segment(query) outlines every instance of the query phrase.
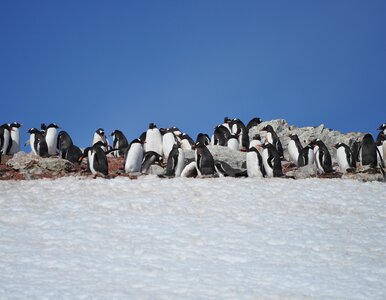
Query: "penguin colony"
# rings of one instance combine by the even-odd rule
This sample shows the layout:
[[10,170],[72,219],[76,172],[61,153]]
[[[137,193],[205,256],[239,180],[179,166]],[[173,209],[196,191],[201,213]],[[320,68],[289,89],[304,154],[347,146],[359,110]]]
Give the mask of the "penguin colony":
[[[108,155],[124,158],[122,169],[127,174],[148,174],[152,165],[156,164],[164,168],[164,174],[158,176],[167,178],[176,177],[222,177],[226,176],[237,177],[284,177],[282,162],[284,161],[283,148],[279,137],[272,126],[268,125],[261,129],[266,133],[263,141],[258,133],[251,140],[248,134],[250,129],[263,121],[259,118],[253,118],[246,126],[239,118],[232,119],[225,117],[223,123],[216,126],[211,137],[204,133],[199,133],[195,141],[187,134],[180,131],[177,127],[165,128],[157,128],[156,124],[150,123],[148,129],[137,138],[129,143],[122,131],[115,130],[109,135],[114,139],[111,146],[104,131],[101,127],[94,132],[92,145],[82,150],[74,144],[69,134],[65,131],[58,132],[59,126],[54,123],[47,125],[42,122],[40,129],[32,128],[28,130],[31,152],[41,157],[58,156],[78,165],[87,157],[87,169],[95,176],[108,177]],[[386,122],[377,129],[380,131],[375,142],[371,134],[366,134],[361,141],[356,141],[350,146],[343,143],[335,144],[337,164],[341,173],[355,172],[358,167],[367,166],[375,170],[379,168],[385,179],[386,135]],[[288,146],[289,161],[297,167],[315,165],[320,173],[328,174],[338,172],[333,167],[331,154],[321,139],[315,139],[307,145],[303,145],[296,134],[291,134]],[[20,139],[19,135],[20,123],[13,123],[0,125],[0,163],[2,155],[12,155],[20,151]],[[207,145],[217,145],[245,152],[246,170],[244,171],[233,168],[225,162],[215,160],[209,150]],[[195,153],[193,160],[185,159],[184,149],[193,149]]]

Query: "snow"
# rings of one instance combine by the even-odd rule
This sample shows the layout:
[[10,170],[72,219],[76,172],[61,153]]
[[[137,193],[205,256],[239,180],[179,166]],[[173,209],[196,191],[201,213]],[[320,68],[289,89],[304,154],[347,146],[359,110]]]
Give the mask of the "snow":
[[15,181],[0,182],[0,298],[39,298],[104,299],[108,298],[133,299],[241,299],[324,298],[381,299],[386,296],[386,185],[378,182],[366,183],[349,180],[332,180],[310,179],[300,180],[243,178],[191,179],[186,178],[162,179],[152,176],[144,176],[135,181],[127,178],[105,179],[62,178],[57,180]]

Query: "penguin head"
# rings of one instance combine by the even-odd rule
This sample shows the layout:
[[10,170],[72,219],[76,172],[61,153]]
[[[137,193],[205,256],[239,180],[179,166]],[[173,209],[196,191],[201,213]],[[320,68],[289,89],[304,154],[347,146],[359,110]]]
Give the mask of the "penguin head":
[[9,124],[10,128],[19,128],[23,125],[17,122],[12,122],[14,123]]
[[10,125],[8,124],[4,124],[0,126],[0,128],[4,129],[11,130],[10,127]]
[[102,137],[104,137],[105,134],[104,129],[100,128],[96,130],[96,133]]
[[224,117],[224,123],[230,123],[232,120],[228,117]]
[[386,123],[382,123],[384,124],[381,124],[377,130],[385,130],[386,128]]
[[260,130],[263,131],[272,132],[273,131],[273,127],[271,125],[267,125]]
[[343,143],[339,142],[337,143],[333,146],[336,150],[337,149],[342,146],[343,146]]
[[157,128],[156,124],[154,123],[150,123],[148,128],[151,129]]
[[291,133],[289,136],[291,140],[293,140],[298,139],[298,135],[296,134]]
[[130,146],[133,144],[140,143],[138,144],[142,144],[145,142],[141,140],[142,139],[137,138],[135,139],[130,142]]
[[47,129],[47,125],[45,123],[41,123],[41,130],[44,131]]
[[27,132],[31,134],[32,134],[41,133],[39,132],[41,131],[36,128],[30,128]]
[[260,142],[261,138],[260,134],[255,134],[252,139],[253,140],[259,140]]
[[110,135],[112,138],[114,136],[123,133],[119,130],[114,130]]
[[47,126],[46,126],[45,130],[49,128],[56,128],[56,129],[60,128],[56,123],[52,123],[50,124]]

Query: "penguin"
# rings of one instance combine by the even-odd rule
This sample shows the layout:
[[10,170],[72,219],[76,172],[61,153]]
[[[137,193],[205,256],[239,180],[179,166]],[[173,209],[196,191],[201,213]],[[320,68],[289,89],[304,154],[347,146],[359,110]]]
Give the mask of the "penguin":
[[266,140],[276,148],[279,155],[280,159],[283,159],[284,158],[282,145],[279,138],[271,125],[266,125],[263,129],[262,127],[262,131],[267,131]]
[[185,166],[181,174],[181,177],[185,177],[189,178],[193,177],[197,177],[198,175],[196,163],[195,161],[191,161]]
[[238,151],[240,147],[239,140],[239,134],[233,134],[228,138],[227,143],[227,147],[233,150]]
[[196,138],[196,143],[201,142],[205,144],[206,146],[210,144],[211,143],[210,139],[208,135],[203,133],[198,133],[197,137]]
[[261,136],[259,134],[255,134],[250,141],[249,148],[261,146],[263,144],[261,140]]
[[267,177],[280,177],[284,176],[282,170],[281,159],[279,154],[275,146],[270,143],[266,142],[266,143],[262,145],[263,150],[262,155],[262,159],[264,167],[266,174]]
[[104,129],[100,128],[94,132],[92,144],[93,145],[97,144],[99,142],[103,142],[99,144],[101,148],[105,151],[107,151],[109,147],[108,146],[108,141],[107,141]]
[[174,145],[177,143],[177,139],[174,132],[173,128],[169,128],[163,131],[162,140],[162,147],[164,156],[167,161],[169,156],[169,155],[172,150]]
[[108,162],[107,157],[103,149],[102,148],[106,146],[106,143],[101,142],[103,141],[98,141],[90,147],[88,147],[84,150],[83,155],[79,158],[80,163],[84,157],[88,157],[88,162],[89,168],[92,174],[95,175],[100,175],[103,177],[107,177],[108,175]]
[[195,144],[195,159],[197,171],[199,177],[207,176],[211,176],[215,174],[214,160],[212,155],[208,149],[203,143],[199,142]]
[[231,133],[236,134],[238,134],[239,144],[239,150],[244,151],[246,151],[248,149],[249,145],[249,141],[248,130],[244,124],[240,119],[236,118],[235,118],[230,122],[231,128]]
[[74,145],[72,140],[69,134],[65,131],[61,131],[58,133],[57,140],[57,148],[62,158],[67,160],[73,163],[79,163],[79,159],[82,157],[83,153],[80,148]]
[[313,148],[315,161],[317,167],[320,172],[324,173],[329,173],[333,172],[332,166],[332,162],[330,153],[326,146],[320,139],[315,139],[317,140],[313,140],[310,144]]
[[161,156],[163,155],[163,151],[162,136],[160,131],[154,123],[150,123],[147,131],[146,132],[146,138],[144,146],[145,152],[153,151],[157,153]]
[[290,134],[290,140],[288,144],[288,149],[290,161],[298,165],[298,162],[299,154],[303,148],[299,139],[298,135],[294,134]]
[[143,148],[143,144],[140,139],[134,139],[130,144],[128,148],[125,152],[124,163],[124,169],[126,173],[139,172],[141,171],[141,166],[143,158],[144,151]]
[[382,126],[381,124],[377,130],[379,130],[385,134],[386,136],[386,123],[383,123]]
[[145,152],[143,160],[141,167],[141,173],[146,174],[148,174],[150,167],[153,164],[161,164],[163,160],[161,155],[154,151],[148,151],[146,152]]
[[231,134],[231,124],[230,124],[232,121],[233,120],[228,117],[224,117],[224,120],[222,124],[220,125],[223,126],[228,129]]
[[182,133],[180,136],[180,140],[181,148],[184,150],[191,150],[194,143],[193,139],[187,134],[186,133]]
[[20,151],[20,137],[19,128],[23,125],[17,122],[12,122],[14,123],[9,124],[10,130],[10,142],[8,148],[8,154],[12,155]]
[[11,137],[10,133],[11,129],[9,125],[8,124],[4,124],[0,126],[0,152],[4,155],[6,155],[9,147]]
[[42,132],[36,128],[32,128],[27,132],[30,133],[30,144],[32,152],[36,155],[43,157],[48,157],[48,147],[44,136]]
[[386,134],[385,134],[382,132],[381,131],[378,135],[376,143],[377,146],[380,159],[381,163],[382,161],[383,163],[386,158]]
[[301,167],[314,164],[314,152],[312,146],[308,145],[301,149],[301,151],[298,156],[297,166],[300,167]]
[[225,162],[223,161],[215,161],[215,170],[219,177],[240,177],[245,176],[244,172],[238,169],[235,169]]
[[248,123],[246,127],[248,131],[253,127],[257,126],[258,125],[264,121],[260,118],[256,117],[252,119],[248,122]]
[[57,124],[53,123],[52,123],[47,126],[43,123],[41,125],[41,129],[45,131],[45,139],[47,144],[48,150],[48,155],[53,156],[53,155],[57,155],[57,130],[59,127]]
[[231,135],[231,133],[229,129],[223,125],[218,125],[220,126],[216,126],[214,131],[212,140],[213,144],[213,145],[226,146],[227,142],[227,141]]
[[359,149],[357,161],[363,166],[367,166],[368,165],[372,168],[376,168],[377,164],[377,147],[375,142],[371,134],[367,133],[363,138]]
[[353,159],[353,155],[351,151],[350,147],[343,143],[338,143],[333,146],[336,150],[336,156],[337,160],[340,170],[344,173],[346,173],[348,169],[356,168],[355,167],[355,160]]
[[166,176],[173,177],[177,177],[181,176],[181,174],[184,168],[185,159],[185,155],[183,150],[181,149],[180,144],[174,144],[172,150],[171,150],[167,161],[166,172]]
[[252,147],[247,151],[246,156],[246,165],[248,177],[265,177],[266,175],[263,162],[262,157],[258,150],[254,147]]
[[113,152],[115,157],[119,157],[123,155],[126,148],[128,148],[129,145],[127,139],[121,130],[114,130],[110,135],[112,138],[113,136],[113,149],[119,149]]
[[57,148],[61,154],[71,146],[73,145],[73,142],[69,134],[65,131],[61,131],[58,133],[57,140]]
[[359,151],[361,143],[362,142],[356,141],[354,141],[351,147],[351,151],[353,155],[353,161],[355,166],[356,166],[358,162],[359,163],[358,159],[359,157]]

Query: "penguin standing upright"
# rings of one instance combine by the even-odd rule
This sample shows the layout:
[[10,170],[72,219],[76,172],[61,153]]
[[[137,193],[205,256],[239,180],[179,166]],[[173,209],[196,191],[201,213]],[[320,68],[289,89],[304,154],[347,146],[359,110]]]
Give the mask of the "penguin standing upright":
[[107,151],[109,147],[108,146],[108,142],[106,138],[104,129],[100,128],[94,132],[93,138],[92,145],[94,145],[99,142],[103,142],[102,143],[98,145],[100,145],[104,151]]
[[163,155],[163,151],[162,136],[160,131],[154,123],[150,123],[147,131],[146,132],[146,138],[144,146],[145,152],[153,151],[157,153],[161,156]]
[[57,124],[53,123],[52,123],[47,126],[43,123],[42,123],[41,127],[45,132],[45,137],[48,149],[48,155],[52,156],[57,154],[57,130],[59,127]]
[[323,173],[329,173],[333,172],[332,166],[332,162],[330,153],[326,146],[320,139],[316,139],[311,142],[310,145],[312,145],[314,152],[315,162],[318,169],[319,170]]
[[235,135],[238,135],[239,143],[239,150],[243,151],[247,151],[247,150],[249,146],[249,139],[248,130],[244,124],[240,119],[236,118],[235,118],[230,122],[231,128],[231,133]]
[[337,160],[340,170],[344,173],[346,173],[348,169],[349,169],[355,168],[355,161],[352,153],[350,147],[343,143],[338,143],[333,146],[336,150],[336,156]]
[[288,137],[290,137],[290,140],[288,145],[288,149],[290,161],[298,165],[298,162],[299,154],[303,148],[300,141],[298,136],[296,134],[292,134]]
[[181,149],[180,144],[174,144],[172,150],[171,150],[167,161],[166,172],[166,176],[170,176],[170,177],[174,176],[177,177],[181,176],[182,170],[183,172],[185,159],[184,151]]
[[298,157],[297,166],[300,167],[301,167],[314,164],[314,153],[313,148],[311,145],[307,145],[301,150]]
[[276,149],[279,155],[280,159],[282,159],[284,158],[282,145],[278,136],[275,131],[271,125],[267,125],[261,130],[263,131],[267,131],[266,140],[269,143],[273,145]]
[[271,143],[266,142],[266,143],[262,145],[263,150],[262,157],[264,167],[267,177],[282,177],[283,175],[281,161],[281,159],[277,150]]
[[11,130],[9,125],[7,124],[2,124],[4,125],[0,126],[0,152],[4,155],[6,155],[9,147],[11,136],[10,137],[10,132]]
[[358,160],[357,160],[362,166],[366,166],[368,165],[372,168],[376,168],[377,164],[377,147],[375,142],[371,134],[366,134],[363,138],[360,146],[358,156]]
[[22,125],[21,124],[17,122],[12,122],[14,123],[9,124],[10,130],[10,142],[8,148],[8,154],[12,155],[20,151],[20,136],[19,129]]
[[116,149],[120,149],[113,152],[115,157],[119,157],[123,155],[126,148],[129,146],[126,138],[122,131],[118,130],[115,130],[109,135],[113,137],[113,148]]
[[134,139],[130,144],[128,149],[127,149],[125,153],[124,164],[124,169],[126,173],[139,172],[141,171],[141,166],[143,158],[143,154],[144,152],[142,143],[140,139]]
[[30,133],[30,144],[32,152],[36,155],[38,155],[42,157],[47,157],[48,155],[48,147],[44,136],[42,132],[36,128],[32,128],[27,132]]
[[100,175],[105,178],[108,174],[108,161],[105,153],[103,149],[102,149],[106,144],[101,141],[98,141],[92,146],[85,149],[82,156],[81,155],[80,162],[84,157],[88,157],[88,162],[89,168],[92,174],[96,175]]
[[212,155],[208,149],[203,143],[199,142],[195,144],[195,160],[196,164],[197,172],[200,177],[205,176],[209,176],[214,175],[215,169],[213,156]]
[[163,132],[162,139],[162,143],[163,153],[166,160],[168,159],[169,155],[173,148],[173,147],[177,142],[176,135],[175,137],[174,130],[171,128],[169,128],[161,132],[161,135]]
[[248,177],[264,177],[266,174],[261,154],[259,152],[256,147],[252,147],[247,151],[246,158],[246,163],[247,173]]

